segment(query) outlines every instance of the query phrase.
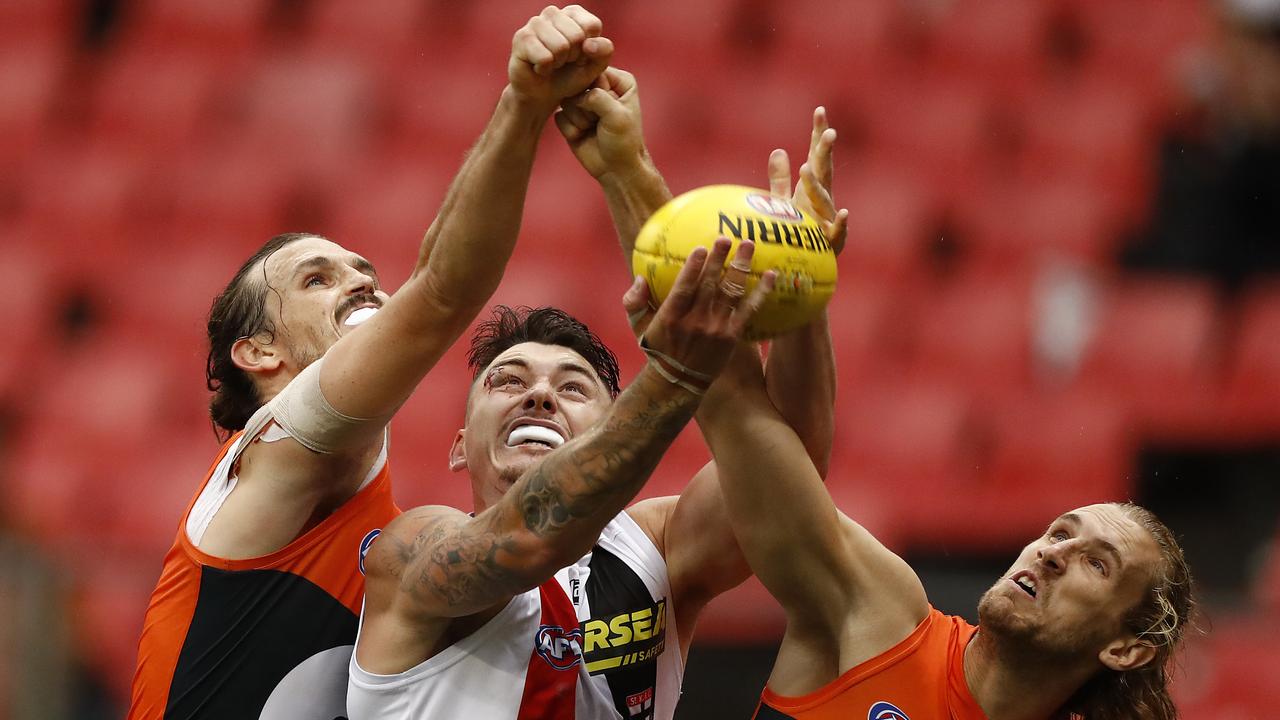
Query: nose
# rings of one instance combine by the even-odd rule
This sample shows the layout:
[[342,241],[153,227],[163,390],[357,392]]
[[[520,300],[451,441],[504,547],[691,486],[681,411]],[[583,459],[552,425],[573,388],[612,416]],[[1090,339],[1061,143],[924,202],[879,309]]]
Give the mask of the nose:
[[371,275],[358,269],[351,268],[349,271],[347,279],[347,291],[349,295],[373,294],[377,289],[377,282]]
[[537,382],[527,392],[523,405],[525,411],[541,411],[548,414],[553,414],[557,411],[556,396],[547,382]]
[[1065,554],[1072,540],[1064,540],[1066,541],[1047,545],[1037,551],[1037,557],[1043,567],[1053,574],[1060,574],[1065,571],[1066,567]]

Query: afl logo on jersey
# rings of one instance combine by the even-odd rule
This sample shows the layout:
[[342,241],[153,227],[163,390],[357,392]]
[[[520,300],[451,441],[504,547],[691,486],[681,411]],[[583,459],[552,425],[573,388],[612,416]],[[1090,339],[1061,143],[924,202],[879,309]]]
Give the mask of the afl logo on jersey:
[[558,626],[540,625],[535,638],[535,647],[538,654],[549,664],[557,670],[568,670],[578,665],[582,659],[582,639],[583,635],[581,629],[576,628],[569,632]]
[[784,220],[799,221],[804,218],[801,214],[789,200],[754,193],[746,195],[746,202],[753,209],[760,213]]
[[884,701],[878,701],[870,709],[868,713],[868,720],[910,720],[908,716],[901,710],[891,703]]
[[365,559],[372,543],[381,532],[381,529],[373,529],[364,536],[359,545],[358,562],[359,571],[363,576],[365,573]]

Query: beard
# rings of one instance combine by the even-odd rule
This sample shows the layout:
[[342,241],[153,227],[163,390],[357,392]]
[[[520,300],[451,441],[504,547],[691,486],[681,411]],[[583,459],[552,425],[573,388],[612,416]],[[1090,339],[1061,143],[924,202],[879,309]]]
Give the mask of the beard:
[[287,341],[286,346],[290,355],[298,365],[298,373],[315,362],[324,354],[325,350],[317,348],[313,343]]
[[[1009,596],[1007,581],[1002,579],[982,595],[978,606],[979,628],[995,640],[1002,653],[1015,658],[1025,658],[1030,661],[1043,663],[1047,660],[1060,659],[1067,660],[1098,652],[1104,644],[1104,634],[1096,624],[1085,627],[1056,627],[1052,620],[1039,613],[1019,612],[1017,605]],[[1046,603],[1052,600],[1050,595],[1040,601]]]

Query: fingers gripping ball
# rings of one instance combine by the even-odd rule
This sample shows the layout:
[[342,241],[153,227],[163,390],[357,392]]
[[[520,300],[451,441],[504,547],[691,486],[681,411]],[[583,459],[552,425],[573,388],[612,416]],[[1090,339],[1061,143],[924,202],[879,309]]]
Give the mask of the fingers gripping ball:
[[688,254],[699,245],[709,247],[719,237],[727,237],[735,243],[728,256],[732,258],[739,242],[747,238],[756,244],[746,289],[749,294],[764,272],[772,268],[779,272],[775,289],[747,327],[747,337],[757,341],[806,325],[821,314],[834,290],[837,273],[835,255],[819,224],[787,200],[772,196],[766,191],[737,185],[715,185],[692,190],[671,200],[651,216],[639,233],[632,258],[633,272],[646,278],[655,302],[666,298]]

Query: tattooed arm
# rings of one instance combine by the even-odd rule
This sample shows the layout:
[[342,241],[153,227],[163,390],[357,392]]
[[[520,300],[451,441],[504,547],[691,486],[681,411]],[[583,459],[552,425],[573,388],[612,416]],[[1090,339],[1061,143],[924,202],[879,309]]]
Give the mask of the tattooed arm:
[[[649,348],[659,349],[598,425],[552,452],[524,473],[499,501],[473,518],[451,508],[429,507],[411,511],[389,524],[366,558],[367,579],[364,625],[355,655],[361,667],[373,673],[395,673],[414,666],[495,615],[510,598],[550,579],[557,570],[577,560],[593,546],[603,528],[638,492],[671,442],[693,415],[702,389],[722,369],[747,322],[774,284],[772,274],[748,298],[742,299],[743,273],[733,268],[722,272],[730,247],[726,240],[709,253],[699,250],[692,254],[646,335]],[[752,247],[746,243],[734,263],[749,262]],[[642,292],[642,280],[632,287],[631,294]]]

